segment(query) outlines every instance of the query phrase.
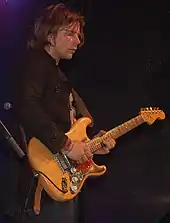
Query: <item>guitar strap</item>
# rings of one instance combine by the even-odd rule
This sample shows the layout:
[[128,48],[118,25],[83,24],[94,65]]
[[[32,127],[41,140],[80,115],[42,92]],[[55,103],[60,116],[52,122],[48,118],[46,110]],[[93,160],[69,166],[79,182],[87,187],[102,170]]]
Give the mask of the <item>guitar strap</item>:
[[90,127],[93,127],[94,123],[93,119],[84,102],[82,99],[74,89],[72,89],[72,93],[74,101],[76,111],[77,115],[80,115],[85,117],[89,117],[92,121],[92,124],[91,122]]
[[76,113],[77,113],[75,108],[73,104],[74,99],[73,96],[72,92],[71,91],[69,98],[69,105],[70,113],[70,117],[71,127],[73,125],[76,120]]

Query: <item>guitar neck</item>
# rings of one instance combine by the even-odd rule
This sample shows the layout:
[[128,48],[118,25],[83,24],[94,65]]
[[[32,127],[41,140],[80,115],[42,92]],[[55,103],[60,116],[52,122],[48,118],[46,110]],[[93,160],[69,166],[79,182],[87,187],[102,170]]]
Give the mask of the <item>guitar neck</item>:
[[116,139],[121,136],[125,134],[135,128],[144,123],[144,121],[141,115],[140,115],[136,116],[137,117],[130,119],[132,120],[127,121],[124,123],[116,127],[109,131],[103,136],[101,137],[103,138],[107,137],[106,138],[109,136],[115,139]]
[[116,139],[121,136],[125,134],[145,122],[141,115],[139,115],[135,117],[116,127],[112,129],[105,134],[101,137],[98,137],[88,142],[88,144],[90,148],[92,153],[96,152],[98,150],[102,147],[102,144],[103,140],[107,140],[111,138]]

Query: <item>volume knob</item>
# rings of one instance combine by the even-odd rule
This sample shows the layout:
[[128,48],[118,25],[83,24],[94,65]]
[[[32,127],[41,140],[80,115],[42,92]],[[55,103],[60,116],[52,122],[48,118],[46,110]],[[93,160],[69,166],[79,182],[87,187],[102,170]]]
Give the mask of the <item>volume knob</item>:
[[77,171],[75,167],[72,167],[71,169],[71,173],[73,173],[73,174]]
[[74,194],[78,189],[78,187],[76,186],[71,185],[71,189]]

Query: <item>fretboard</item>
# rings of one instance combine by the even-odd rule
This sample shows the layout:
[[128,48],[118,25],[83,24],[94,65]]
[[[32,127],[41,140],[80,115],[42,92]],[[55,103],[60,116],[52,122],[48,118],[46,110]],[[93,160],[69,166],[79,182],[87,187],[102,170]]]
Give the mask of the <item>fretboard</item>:
[[118,126],[109,131],[101,137],[99,137],[95,138],[88,142],[88,144],[90,148],[92,153],[96,152],[98,150],[103,146],[102,141],[106,139],[106,140],[110,138],[116,139],[121,136],[128,132],[137,127],[143,123],[144,123],[144,121],[141,115],[139,115],[134,118],[133,118]]

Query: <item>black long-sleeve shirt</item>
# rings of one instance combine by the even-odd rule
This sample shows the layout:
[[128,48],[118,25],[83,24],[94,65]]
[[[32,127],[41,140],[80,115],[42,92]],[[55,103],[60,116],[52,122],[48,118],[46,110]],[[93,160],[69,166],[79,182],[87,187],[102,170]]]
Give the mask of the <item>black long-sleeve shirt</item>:
[[28,138],[35,137],[39,139],[42,142],[54,153],[58,152],[63,146],[66,142],[68,138],[64,133],[69,130],[70,126],[69,101],[69,95],[72,89],[68,81],[65,76],[61,71],[56,64],[56,62],[46,51],[42,50],[43,51],[30,51],[27,56],[24,60],[21,67],[18,71],[17,79],[15,81],[15,87],[13,105],[16,116],[18,121],[23,128]]

